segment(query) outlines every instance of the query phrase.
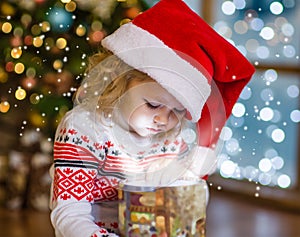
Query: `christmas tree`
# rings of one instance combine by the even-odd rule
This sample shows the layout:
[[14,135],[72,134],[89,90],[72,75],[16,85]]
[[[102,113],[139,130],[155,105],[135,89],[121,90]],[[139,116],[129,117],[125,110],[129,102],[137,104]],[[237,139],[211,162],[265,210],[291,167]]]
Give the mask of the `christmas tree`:
[[1,15],[0,24],[1,28],[0,32],[1,42],[0,49],[3,55],[0,59],[0,68],[1,102],[0,107],[2,124],[6,122],[4,117],[11,117],[10,113],[16,113],[16,126],[24,123],[40,129],[51,137],[59,119],[72,105],[71,99],[83,76],[88,56],[97,51],[102,38],[113,31],[120,25],[129,21],[147,7],[144,3],[137,0],[120,1],[112,0],[79,0],[75,1],[67,0],[48,1],[44,0],[17,0],[13,1],[1,1],[0,5]]

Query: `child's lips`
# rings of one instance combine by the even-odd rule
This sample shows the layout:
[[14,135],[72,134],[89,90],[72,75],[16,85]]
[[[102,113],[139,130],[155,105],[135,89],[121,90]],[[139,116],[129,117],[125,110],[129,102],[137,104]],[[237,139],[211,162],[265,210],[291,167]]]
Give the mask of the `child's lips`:
[[159,133],[163,131],[162,129],[152,128],[147,128],[150,132],[155,133]]

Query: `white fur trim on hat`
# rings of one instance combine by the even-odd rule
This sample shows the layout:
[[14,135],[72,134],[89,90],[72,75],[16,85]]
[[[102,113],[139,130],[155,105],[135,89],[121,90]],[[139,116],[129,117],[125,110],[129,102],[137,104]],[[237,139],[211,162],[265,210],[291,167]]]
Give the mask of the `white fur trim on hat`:
[[167,90],[187,109],[191,116],[193,122],[197,122],[201,116],[202,109],[211,91],[211,89],[207,79],[204,74],[181,57],[173,50],[167,46],[158,38],[147,31],[137,26],[130,22],[122,26],[112,34],[106,37],[102,41],[102,46],[111,51],[126,63],[136,69],[145,73],[162,85]]

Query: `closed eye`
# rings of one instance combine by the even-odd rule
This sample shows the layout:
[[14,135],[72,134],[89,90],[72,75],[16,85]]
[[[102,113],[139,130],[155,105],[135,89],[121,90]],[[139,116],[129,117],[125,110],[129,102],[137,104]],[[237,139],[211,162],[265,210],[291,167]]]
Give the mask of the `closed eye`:
[[184,108],[185,109],[180,109],[174,108],[174,111],[177,113],[181,114],[185,114],[186,113],[186,109]]
[[[163,106],[163,105],[157,102],[151,101],[147,101],[149,100],[144,99],[146,106],[151,109],[157,109]],[[173,108],[175,109],[171,109],[175,112],[173,113],[180,114],[184,114],[186,113],[186,109],[185,108],[181,109],[182,108],[178,109],[180,108]]]
[[162,104],[160,104],[156,102],[152,102],[148,101],[145,99],[144,99],[146,106],[151,109],[156,109],[162,106],[160,105]]

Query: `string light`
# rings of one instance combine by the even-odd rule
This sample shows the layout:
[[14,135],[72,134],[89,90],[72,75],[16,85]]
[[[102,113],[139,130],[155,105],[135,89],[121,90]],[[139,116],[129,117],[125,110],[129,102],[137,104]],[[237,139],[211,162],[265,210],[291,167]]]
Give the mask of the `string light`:
[[16,90],[15,94],[15,98],[18,100],[24,100],[26,96],[26,94],[27,94],[25,90],[20,87]]

